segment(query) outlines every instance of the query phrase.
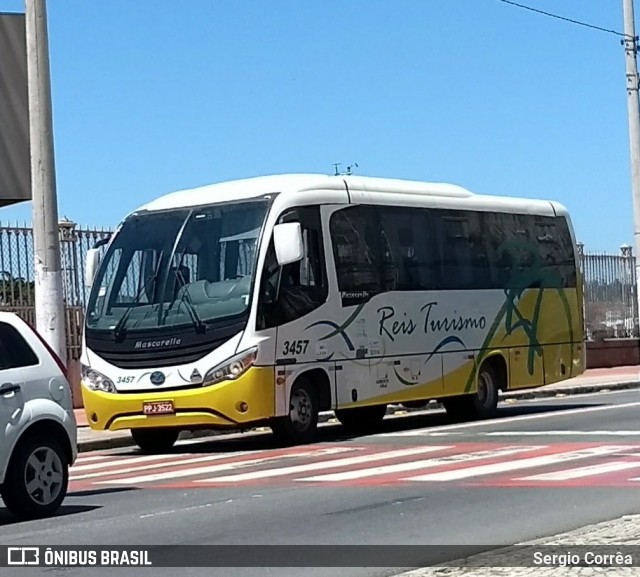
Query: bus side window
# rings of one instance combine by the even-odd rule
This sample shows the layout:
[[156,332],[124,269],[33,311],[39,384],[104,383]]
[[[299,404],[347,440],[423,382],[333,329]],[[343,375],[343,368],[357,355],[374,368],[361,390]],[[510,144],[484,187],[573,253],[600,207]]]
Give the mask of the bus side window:
[[577,282],[577,273],[575,260],[576,256],[574,250],[573,242],[567,221],[564,217],[560,216],[557,220],[558,229],[559,249],[561,253],[562,273],[562,277],[564,281],[563,288],[576,288]]
[[381,244],[380,228],[376,228],[378,223],[375,208],[366,206],[356,206],[342,209],[332,215],[330,221],[331,236],[339,291],[344,292],[357,292],[364,291],[379,293],[383,291],[383,269],[385,264]]
[[534,277],[530,277],[528,273],[536,258],[536,245],[532,242],[530,232],[533,224],[528,215],[522,214],[500,213],[486,213],[485,218],[485,226],[490,236],[490,248],[495,277],[497,282],[495,288],[514,289],[537,288],[537,282]]
[[458,211],[438,210],[440,230],[440,236],[442,247],[442,260],[443,276],[446,283],[445,288],[453,290],[469,289],[474,288],[475,280],[472,253],[472,244],[470,236],[470,215],[464,211]]
[[304,249],[304,255],[301,261],[281,267],[277,264],[272,239],[269,245],[261,285],[258,321],[258,328],[263,329],[291,322],[311,312],[326,302],[328,291],[319,207],[301,207],[287,212],[280,217],[280,222],[300,222],[302,230]]
[[[416,291],[437,289],[441,282],[437,266],[438,262],[434,237],[431,225],[429,212],[424,209],[404,207],[386,207],[378,211],[381,231],[390,241],[392,261],[384,260],[385,270],[385,282],[384,286],[385,290],[408,291]],[[388,269],[393,266],[395,274],[391,275]]]
[[548,283],[555,288],[574,288],[577,280],[575,273],[575,257],[570,233],[565,219],[561,217],[550,217],[536,216],[534,220],[534,232],[539,252],[541,264],[549,280]]

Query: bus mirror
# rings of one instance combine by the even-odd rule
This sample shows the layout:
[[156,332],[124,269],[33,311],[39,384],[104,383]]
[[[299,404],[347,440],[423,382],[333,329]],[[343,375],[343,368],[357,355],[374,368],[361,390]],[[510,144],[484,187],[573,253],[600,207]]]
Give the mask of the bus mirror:
[[301,226],[299,222],[291,222],[289,223],[282,223],[275,226],[273,234],[276,256],[279,265],[283,266],[287,264],[299,261],[303,258],[304,253]]
[[97,270],[100,262],[100,249],[92,248],[87,251],[85,270],[85,284],[87,287],[91,287]]

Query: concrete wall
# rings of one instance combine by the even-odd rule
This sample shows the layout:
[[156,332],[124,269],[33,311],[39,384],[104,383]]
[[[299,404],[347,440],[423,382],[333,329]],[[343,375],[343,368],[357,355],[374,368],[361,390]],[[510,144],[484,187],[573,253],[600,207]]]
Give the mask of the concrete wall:
[[590,341],[586,342],[587,348],[586,358],[587,362],[587,369],[598,368],[608,368],[622,366],[627,366],[640,365],[640,339],[604,339],[602,340]]

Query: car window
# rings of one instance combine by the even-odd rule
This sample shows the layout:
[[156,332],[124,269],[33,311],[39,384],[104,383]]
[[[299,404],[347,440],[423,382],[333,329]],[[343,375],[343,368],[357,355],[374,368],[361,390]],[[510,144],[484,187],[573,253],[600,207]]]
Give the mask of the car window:
[[16,328],[9,324],[0,321],[0,370],[2,370],[32,366],[39,364],[39,360],[37,356]]

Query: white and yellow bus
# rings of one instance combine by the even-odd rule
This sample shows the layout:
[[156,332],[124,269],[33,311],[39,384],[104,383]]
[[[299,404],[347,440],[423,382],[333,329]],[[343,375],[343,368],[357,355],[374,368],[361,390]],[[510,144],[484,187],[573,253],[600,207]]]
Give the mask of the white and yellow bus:
[[582,285],[573,227],[567,210],[557,202],[479,195],[454,185],[368,177],[293,174],[259,177],[215,184],[162,196],[126,217],[104,247],[92,249],[87,258],[87,283],[92,285],[83,336],[82,383],[84,406],[90,426],[96,430],[129,430],[140,448],[153,453],[171,448],[181,430],[268,427],[283,443],[310,443],[315,437],[320,412],[333,411],[344,426],[355,431],[375,431],[390,404],[418,407],[438,399],[455,419],[485,418],[495,414],[500,392],[538,387],[577,376],[584,371]]

